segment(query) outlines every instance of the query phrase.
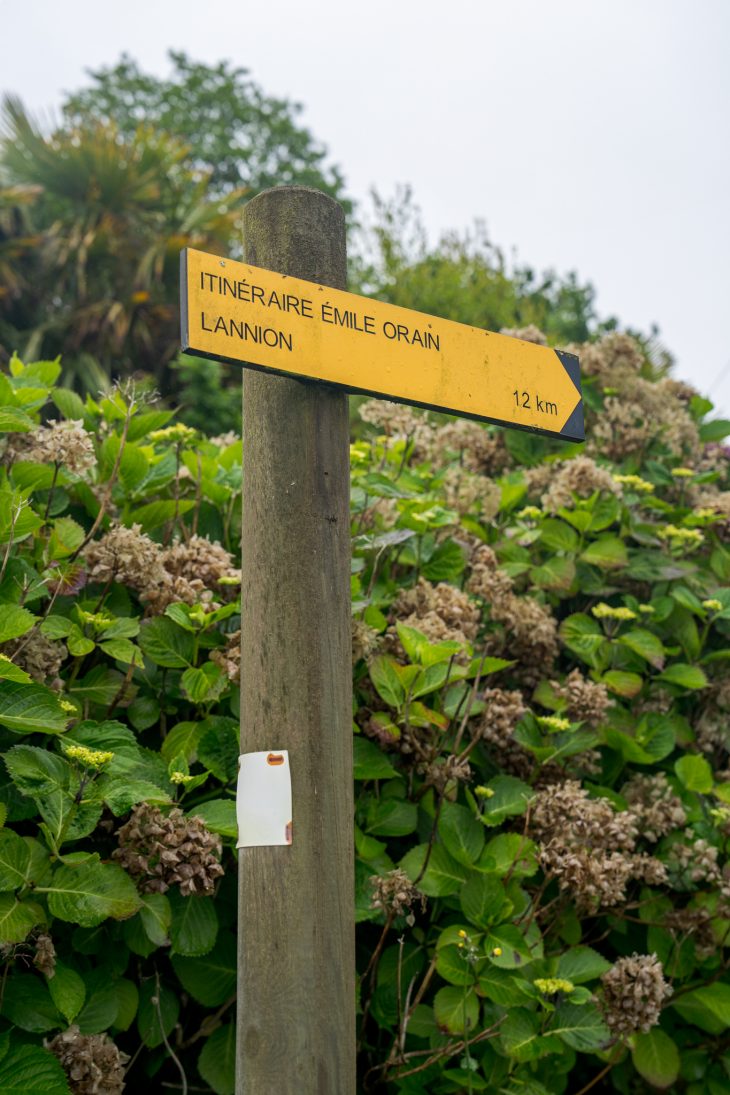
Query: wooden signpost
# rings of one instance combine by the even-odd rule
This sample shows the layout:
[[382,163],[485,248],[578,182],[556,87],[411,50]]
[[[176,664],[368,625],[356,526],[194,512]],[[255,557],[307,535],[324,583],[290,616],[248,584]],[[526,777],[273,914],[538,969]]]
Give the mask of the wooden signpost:
[[346,392],[361,392],[575,441],[584,437],[578,361],[573,355],[346,293],[345,215],[336,201],[308,187],[281,187],[259,194],[244,208],[245,263],[188,249],[181,256],[182,345],[185,352],[245,365],[243,392],[244,463],[242,553],[241,751],[287,750],[291,770],[293,835],[291,845],[242,847],[239,852],[239,921],[236,1095],[355,1095],[355,1000],[349,482],[349,423]]

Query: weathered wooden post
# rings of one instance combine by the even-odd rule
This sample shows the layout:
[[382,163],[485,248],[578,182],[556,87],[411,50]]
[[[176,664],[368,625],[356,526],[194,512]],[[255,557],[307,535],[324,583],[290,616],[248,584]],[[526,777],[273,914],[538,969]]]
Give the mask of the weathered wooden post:
[[[351,696],[349,445],[347,395],[324,386],[248,370],[244,371],[244,432],[241,735],[241,752],[288,749],[292,780],[293,840],[290,846],[240,848],[239,853],[239,931],[236,1095],[355,1095],[355,998]],[[305,187],[282,187],[259,194],[244,209],[245,262],[341,290],[346,287],[345,221],[341,205],[320,192]]]
[[[241,850],[236,1095],[355,1095],[355,1034],[350,612],[349,463],[347,389],[573,441],[585,439],[578,359],[574,355],[344,292],[347,265],[342,207],[322,193],[298,186],[264,191],[244,209],[246,264],[187,248],[181,255],[181,338],[183,351],[244,365],[244,436],[241,749],[264,767],[242,769],[249,781],[238,802],[250,811],[238,831]],[[272,818],[267,764],[287,764],[292,777],[293,843],[278,847],[287,823],[278,813]]]

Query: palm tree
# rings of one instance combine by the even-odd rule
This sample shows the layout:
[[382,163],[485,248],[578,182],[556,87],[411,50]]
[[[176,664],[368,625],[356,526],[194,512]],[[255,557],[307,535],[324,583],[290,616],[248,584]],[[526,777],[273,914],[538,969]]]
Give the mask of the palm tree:
[[187,245],[221,254],[229,248],[244,191],[240,190],[207,201],[208,176],[185,166],[186,146],[168,135],[143,126],[125,140],[111,124],[90,124],[43,135],[17,99],[5,98],[0,125],[0,178],[6,185],[0,192],[0,305],[6,301],[3,342],[12,330],[19,343],[3,349],[47,358],[63,354],[67,385],[96,388],[105,375],[147,374],[163,392],[170,382],[169,363],[180,348],[177,293],[179,250]]

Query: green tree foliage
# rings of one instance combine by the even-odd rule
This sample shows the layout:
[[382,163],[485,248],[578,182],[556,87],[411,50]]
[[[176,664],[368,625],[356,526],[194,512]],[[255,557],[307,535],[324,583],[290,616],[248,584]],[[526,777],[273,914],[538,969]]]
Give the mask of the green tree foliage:
[[[19,345],[28,353],[55,356],[62,348],[66,355],[67,383],[85,378],[88,386],[97,388],[108,378],[101,362],[113,361],[115,374],[146,373],[160,386],[166,383],[168,364],[179,348],[178,291],[180,247],[188,245],[221,252],[232,234],[241,192],[233,192],[216,202],[209,201],[206,177],[185,167],[186,147],[165,134],[141,127],[126,141],[113,126],[96,123],[77,129],[61,129],[47,137],[41,133],[15,99],[5,101],[0,169],[9,186],[2,192],[3,223],[0,227],[1,335],[6,355]],[[5,252],[14,260],[2,262]]]
[[140,125],[149,125],[185,144],[192,164],[209,176],[212,193],[217,194],[244,187],[249,197],[270,186],[299,184],[317,187],[342,201],[344,185],[339,169],[326,163],[327,152],[297,120],[302,108],[297,103],[268,96],[249,76],[248,71],[224,61],[212,67],[193,61],[183,52],[170,51],[171,75],[163,79],[142,72],[136,62],[126,54],[113,66],[91,72],[92,86],[69,96],[62,108],[72,129],[100,120],[114,125],[126,140],[130,140]]
[[6,98],[0,128],[0,355],[7,360],[12,353],[52,358],[63,351],[65,382],[82,391],[99,391],[115,376],[144,375],[174,402],[177,374],[169,367],[179,348],[179,251],[186,246],[235,255],[239,249],[238,212],[241,202],[267,186],[289,182],[315,186],[343,200],[341,175],[325,164],[326,152],[296,120],[297,105],[266,96],[243,70],[224,64],[209,68],[175,52],[171,78],[162,80],[144,74],[129,57],[93,75],[94,85],[65,102],[63,123],[48,134],[32,121],[17,99]]
[[599,322],[595,309],[595,289],[589,284],[581,284],[574,273],[562,278],[552,270],[539,275],[528,266],[509,266],[502,251],[490,241],[484,225],[478,222],[470,233],[446,233],[435,246],[431,246],[409,189],[405,188],[388,201],[373,194],[374,218],[363,239],[362,255],[353,264],[353,278],[363,289],[395,304],[435,314],[486,329],[521,328],[533,324],[546,333],[551,343],[582,342],[617,325],[614,320]]
[[[727,1091],[730,1008],[730,898],[728,894],[730,645],[728,422],[708,419],[712,406],[683,385],[655,378],[632,340],[614,335],[583,348],[588,440],[583,448],[371,402],[360,409],[368,433],[352,445],[353,640],[356,878],[361,1083],[390,1095],[499,1091],[509,1095],[570,1095],[597,1080],[604,1091],[672,1090],[689,1095]],[[114,1092],[127,1054],[127,1090],[159,1090],[182,1083],[232,1095],[235,977],[235,784],[237,764],[241,443],[228,437],[208,438],[123,386],[96,400],[58,386],[60,363],[15,359],[0,375],[0,740],[4,774],[0,782],[0,1088],[16,1091],[76,1095],[92,1060]]]

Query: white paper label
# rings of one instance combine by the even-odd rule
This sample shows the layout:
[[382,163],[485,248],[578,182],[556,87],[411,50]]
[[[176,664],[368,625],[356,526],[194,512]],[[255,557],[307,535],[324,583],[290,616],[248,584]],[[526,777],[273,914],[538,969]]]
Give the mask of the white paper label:
[[239,770],[237,792],[238,847],[287,845],[292,843],[292,808],[291,779],[288,750],[270,750],[245,754],[239,756]]

